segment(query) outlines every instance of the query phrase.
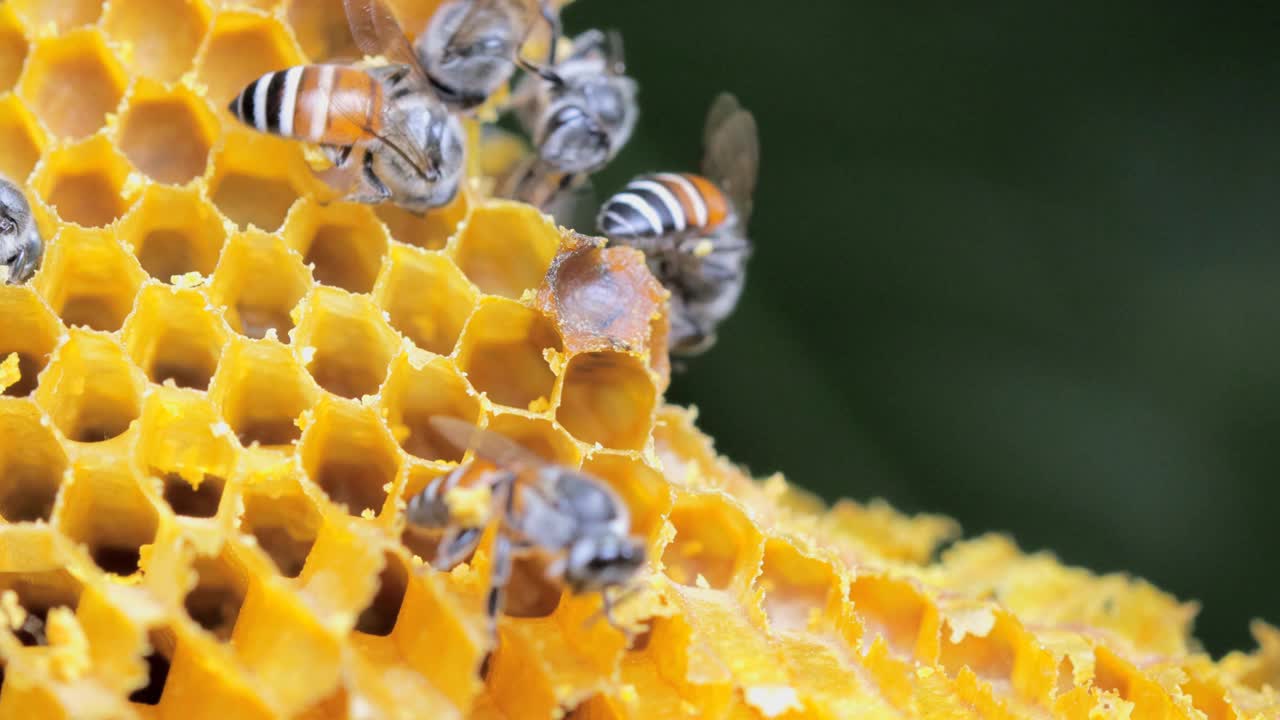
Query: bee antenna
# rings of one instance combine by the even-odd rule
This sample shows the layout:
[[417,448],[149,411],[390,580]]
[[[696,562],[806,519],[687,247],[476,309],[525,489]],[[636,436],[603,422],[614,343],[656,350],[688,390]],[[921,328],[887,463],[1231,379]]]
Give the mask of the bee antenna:
[[527,72],[535,75],[557,87],[562,87],[566,84],[561,76],[549,67],[537,65],[518,55],[516,61],[517,65]]

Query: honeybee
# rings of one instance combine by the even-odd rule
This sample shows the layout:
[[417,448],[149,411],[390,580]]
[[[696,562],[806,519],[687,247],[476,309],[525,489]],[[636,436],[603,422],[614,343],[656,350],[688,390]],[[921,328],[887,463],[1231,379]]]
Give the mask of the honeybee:
[[495,621],[503,606],[505,586],[510,579],[514,554],[533,554],[547,560],[546,578],[563,584],[573,593],[601,592],[604,616],[613,626],[622,629],[611,615],[617,599],[608,591],[628,585],[647,561],[643,541],[631,536],[630,514],[626,502],[604,483],[588,474],[545,460],[500,434],[480,429],[467,421],[440,415],[430,420],[434,429],[456,447],[473,449],[479,462],[464,465],[434,481],[407,503],[406,519],[419,528],[445,532],[433,566],[445,570],[464,560],[477,548],[485,527],[456,522],[445,499],[450,489],[464,485],[482,486],[492,490],[494,521],[498,522],[490,587],[485,606],[491,621]]
[[20,187],[0,177],[0,266],[6,270],[7,282],[11,284],[24,283],[33,276],[41,261],[44,245],[27,200]]
[[[482,104],[511,78],[520,61],[519,52],[531,25],[526,0],[453,0],[441,6],[434,14],[426,30],[416,41],[415,50],[437,96],[452,109],[462,111],[470,110]],[[538,3],[541,16],[550,25],[552,54],[559,37],[559,19],[547,0]]]
[[634,246],[646,253],[651,271],[671,293],[671,351],[676,354],[697,355],[714,345],[716,327],[734,311],[745,284],[746,265],[753,249],[746,233],[759,166],[758,130],[753,115],[741,107],[735,97],[725,92],[713,102],[705,124],[702,175],[686,173],[661,173],[636,177],[601,206],[597,219],[598,230],[612,242]]
[[363,51],[387,57],[391,65],[364,69],[334,64],[306,65],[268,73],[249,84],[231,103],[229,109],[236,118],[260,131],[320,144],[334,166],[320,173],[320,178],[350,201],[374,204],[389,201],[416,213],[447,204],[456,196],[464,169],[464,134],[460,123],[433,94],[430,82],[397,21],[380,0],[347,0],[346,7],[353,34]]
[[534,71],[518,84],[511,103],[517,117],[536,145],[536,153],[514,177],[503,194],[544,208],[562,192],[580,185],[586,176],[605,167],[630,139],[638,119],[637,82],[625,74],[621,35],[590,29],[574,39],[572,54],[557,63],[552,54],[546,67],[531,66]]

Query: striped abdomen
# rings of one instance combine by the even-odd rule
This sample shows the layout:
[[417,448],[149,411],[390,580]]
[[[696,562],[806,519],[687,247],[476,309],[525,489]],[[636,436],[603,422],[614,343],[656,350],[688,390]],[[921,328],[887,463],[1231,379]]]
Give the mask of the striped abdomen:
[[435,478],[421,491],[408,500],[406,508],[406,518],[408,522],[420,528],[437,530],[456,525],[456,521],[452,516],[446,499],[449,492],[457,487],[468,488],[486,484],[492,485],[502,475],[491,465],[479,461],[457,467],[447,474]]
[[350,145],[369,138],[381,129],[381,115],[384,99],[382,86],[372,76],[358,69],[334,65],[304,65],[266,74],[249,84],[229,105],[230,112],[239,120],[260,131],[321,144]]
[[614,239],[636,237],[660,237],[687,231],[702,232],[713,230],[724,222],[730,214],[730,203],[724,193],[710,180],[694,174],[671,174],[665,173],[638,177],[629,183],[602,206],[598,220],[599,229],[607,237]]

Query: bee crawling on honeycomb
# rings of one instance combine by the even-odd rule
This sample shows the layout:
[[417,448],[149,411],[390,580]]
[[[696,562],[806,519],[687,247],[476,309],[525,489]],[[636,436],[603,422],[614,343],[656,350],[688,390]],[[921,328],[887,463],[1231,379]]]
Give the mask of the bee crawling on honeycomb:
[[41,261],[44,245],[32,215],[30,206],[21,189],[7,180],[0,178],[0,284],[7,282],[13,284],[26,282],[36,271]]
[[630,585],[647,560],[643,542],[631,536],[630,512],[625,502],[601,481],[585,473],[546,461],[501,435],[448,416],[436,416],[430,421],[435,430],[461,449],[472,449],[480,460],[460,467],[437,479],[409,500],[406,512],[408,522],[420,528],[443,533],[433,567],[446,570],[467,559],[476,549],[486,528],[477,519],[463,519],[450,504],[450,496],[458,487],[481,486],[492,499],[488,520],[498,522],[490,584],[485,607],[492,625],[503,608],[505,588],[511,576],[513,557],[519,553],[546,557],[547,578],[565,585],[573,594],[600,592],[603,600],[602,615],[611,625],[631,636],[612,616],[616,600],[610,591]]

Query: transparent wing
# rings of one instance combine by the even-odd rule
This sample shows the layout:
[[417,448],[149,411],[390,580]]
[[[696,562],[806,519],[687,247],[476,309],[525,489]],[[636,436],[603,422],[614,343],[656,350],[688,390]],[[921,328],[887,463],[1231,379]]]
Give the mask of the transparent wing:
[[385,56],[390,62],[407,64],[422,81],[426,82],[426,75],[411,44],[393,13],[383,0],[344,0],[344,6],[351,31],[358,47],[367,54]]
[[454,53],[477,44],[491,27],[491,22],[495,15],[506,14],[513,26],[522,33],[530,26],[523,5],[518,5],[511,0],[471,0],[468,7],[459,24],[446,45],[446,53]]
[[470,422],[450,416],[438,415],[432,417],[429,421],[432,427],[451,444],[462,450],[472,449],[476,455],[499,466],[514,470],[530,469],[547,465],[548,462],[531,451],[498,433],[482,429]]
[[733,203],[744,226],[750,217],[759,164],[758,132],[754,116],[748,111],[742,108],[735,97],[728,93],[722,93],[714,101],[709,111],[704,132],[704,155],[702,167],[703,174],[727,192]]

